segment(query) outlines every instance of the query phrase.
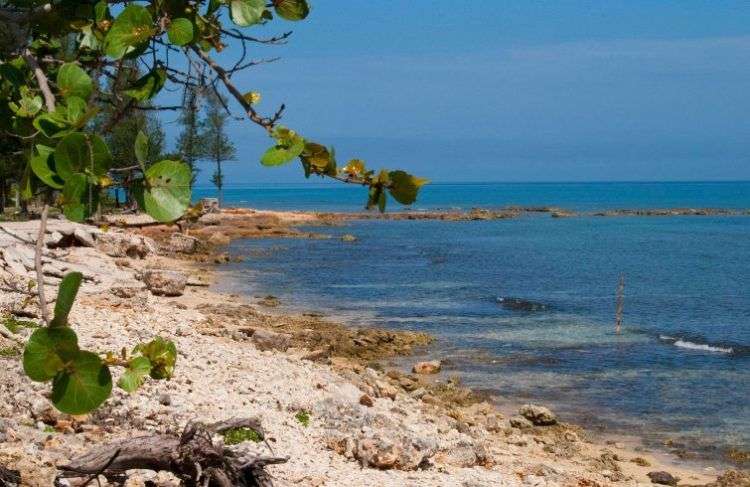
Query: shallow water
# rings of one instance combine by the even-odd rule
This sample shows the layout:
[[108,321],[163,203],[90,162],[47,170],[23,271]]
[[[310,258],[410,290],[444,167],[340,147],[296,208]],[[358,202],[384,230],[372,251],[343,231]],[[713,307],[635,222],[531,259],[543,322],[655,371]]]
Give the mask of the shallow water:
[[[543,215],[510,220],[475,222],[369,221],[326,230],[334,234],[353,233],[360,239],[354,244],[333,240],[235,241],[231,253],[246,256],[252,250],[278,244],[282,250],[226,267],[248,293],[272,293],[295,308],[323,310],[363,326],[374,324],[433,333],[439,338],[438,349],[451,372],[460,372],[470,385],[497,392],[500,397],[545,401],[556,406],[566,419],[643,435],[653,442],[679,437],[711,454],[728,447],[750,448],[750,217],[590,218],[553,219]],[[684,206],[750,208],[750,183],[668,185],[622,183],[615,192],[609,185],[525,185],[508,196],[506,186],[452,185],[450,198],[444,187],[424,203],[426,207],[525,205],[556,205],[579,209]],[[615,291],[620,274],[625,275],[625,308],[623,333],[614,333]],[[498,304],[498,297],[516,297],[546,304],[545,310],[530,312],[508,310]],[[287,190],[286,200],[274,189],[278,209],[304,197],[305,190]]]

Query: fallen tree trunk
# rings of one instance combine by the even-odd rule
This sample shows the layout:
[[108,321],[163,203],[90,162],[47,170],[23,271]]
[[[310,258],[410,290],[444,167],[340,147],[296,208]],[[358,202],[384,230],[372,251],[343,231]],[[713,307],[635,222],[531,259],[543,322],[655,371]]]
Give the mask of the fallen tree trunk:
[[264,466],[287,462],[289,457],[265,456],[252,452],[243,452],[241,447],[233,448],[225,446],[222,440],[213,441],[212,435],[234,428],[249,428],[264,436],[259,421],[252,418],[239,418],[208,425],[189,423],[180,436],[165,434],[141,436],[112,443],[98,448],[58,468],[61,472],[58,478],[85,477],[93,478],[101,474],[111,481],[124,481],[126,470],[141,469],[172,472],[186,486],[247,487],[270,487],[273,483]]

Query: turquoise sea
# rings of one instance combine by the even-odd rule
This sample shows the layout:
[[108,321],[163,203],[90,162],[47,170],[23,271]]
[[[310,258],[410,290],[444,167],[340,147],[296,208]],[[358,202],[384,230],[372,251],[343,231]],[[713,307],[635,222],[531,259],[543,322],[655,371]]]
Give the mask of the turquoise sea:
[[[351,233],[360,239],[352,244],[336,239],[317,240],[239,241],[232,244],[231,253],[247,257],[244,262],[226,266],[226,271],[248,294],[275,294],[291,307],[325,312],[361,326],[373,325],[430,332],[439,338],[431,353],[446,360],[448,373],[460,373],[466,383],[494,394],[500,402],[539,401],[553,406],[567,420],[622,433],[637,433],[654,445],[671,438],[674,449],[720,458],[731,448],[750,450],[750,217],[583,217],[555,219],[546,214],[509,220],[458,222],[418,221],[364,221],[322,231],[336,235]],[[416,209],[551,205],[577,210],[684,207],[750,208],[750,182],[722,183],[617,183],[435,184],[426,187]],[[225,194],[227,204],[260,208],[357,211],[366,197],[361,188],[321,185],[230,188]],[[614,332],[615,292],[620,274],[625,278],[624,322],[622,335]],[[504,308],[498,298],[518,298],[542,304],[544,309],[527,311]],[[274,252],[260,252],[272,245]]]

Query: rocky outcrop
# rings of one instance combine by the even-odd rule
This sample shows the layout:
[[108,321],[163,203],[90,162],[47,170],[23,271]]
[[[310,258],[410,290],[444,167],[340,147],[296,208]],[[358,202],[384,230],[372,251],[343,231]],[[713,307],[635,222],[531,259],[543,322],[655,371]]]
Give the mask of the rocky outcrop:
[[157,245],[153,240],[147,237],[127,232],[112,231],[100,233],[96,240],[95,247],[100,251],[112,257],[145,258],[147,255],[158,254]]
[[181,296],[184,292],[187,282],[187,277],[183,272],[164,270],[151,269],[143,271],[142,279],[147,288],[152,294],[162,296]]
[[554,413],[549,409],[543,406],[529,404],[525,404],[519,410],[519,414],[528,420],[536,426],[547,426],[557,424],[557,419]]
[[278,350],[285,351],[291,346],[292,338],[291,334],[279,333],[259,328],[243,328],[241,332],[248,336],[255,345],[255,346],[261,350]]
[[171,235],[168,244],[168,250],[172,252],[188,254],[194,254],[198,249],[201,241],[196,238],[182,233],[176,232]]

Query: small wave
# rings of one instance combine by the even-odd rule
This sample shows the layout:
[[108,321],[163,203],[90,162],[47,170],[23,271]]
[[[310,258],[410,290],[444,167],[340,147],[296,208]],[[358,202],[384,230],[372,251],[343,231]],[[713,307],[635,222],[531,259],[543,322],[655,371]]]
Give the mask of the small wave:
[[698,343],[684,339],[664,335],[660,335],[659,339],[669,343],[677,347],[692,350],[716,353],[732,354],[735,353],[734,347],[726,346],[713,345],[706,343]]

